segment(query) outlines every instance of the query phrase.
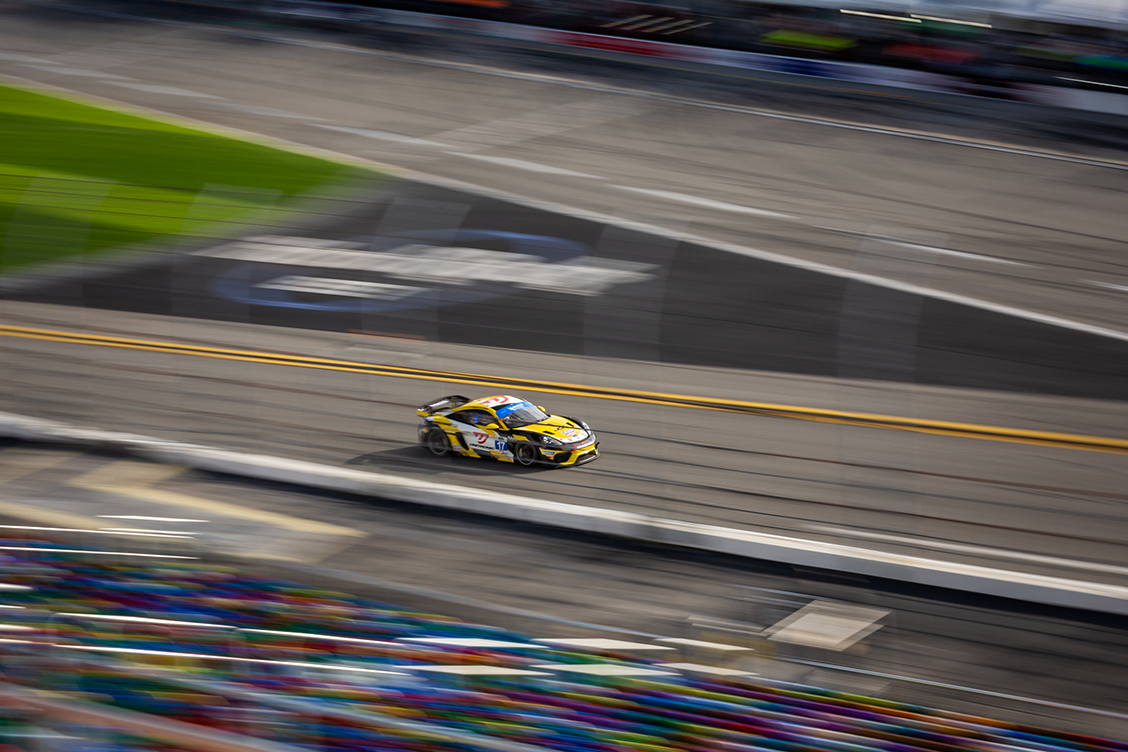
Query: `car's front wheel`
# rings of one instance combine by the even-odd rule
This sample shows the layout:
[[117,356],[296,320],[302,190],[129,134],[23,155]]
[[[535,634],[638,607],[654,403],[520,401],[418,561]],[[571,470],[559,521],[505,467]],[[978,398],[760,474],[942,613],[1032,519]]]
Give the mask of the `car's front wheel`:
[[525,466],[531,466],[536,462],[539,456],[539,451],[533,445],[525,443],[519,443],[514,450],[514,456],[518,464]]
[[426,447],[435,457],[442,457],[448,454],[451,450],[450,441],[444,432],[440,430],[433,430],[426,436]]

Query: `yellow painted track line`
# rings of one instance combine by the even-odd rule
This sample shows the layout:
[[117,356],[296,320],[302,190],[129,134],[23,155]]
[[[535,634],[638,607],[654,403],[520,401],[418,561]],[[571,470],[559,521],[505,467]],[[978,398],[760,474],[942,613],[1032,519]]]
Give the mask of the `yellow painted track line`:
[[0,336],[185,355],[237,361],[358,373],[506,389],[523,389],[545,393],[750,414],[765,416],[1016,443],[1059,447],[1091,451],[1128,454],[1128,439],[1033,430],[779,404],[592,386],[549,381],[383,365],[341,360],[141,339],[88,334],[57,330],[0,325]]

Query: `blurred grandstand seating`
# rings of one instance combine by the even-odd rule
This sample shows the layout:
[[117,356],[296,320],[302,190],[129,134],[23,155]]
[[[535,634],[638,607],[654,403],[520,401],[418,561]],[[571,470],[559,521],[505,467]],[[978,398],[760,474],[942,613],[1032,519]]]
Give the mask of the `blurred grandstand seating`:
[[[128,554],[92,553],[40,540],[0,540],[0,569],[8,586],[0,595],[0,658],[7,685],[52,690],[89,701],[291,745],[328,750],[408,750],[412,752],[483,749],[517,752],[552,749],[568,752],[753,752],[757,750],[915,751],[982,750],[1128,750],[1128,744],[738,674],[712,676],[667,664],[675,647],[545,640],[329,591],[248,576],[245,572],[172,557],[146,558]],[[614,668],[653,671],[644,677],[605,676]],[[594,665],[606,667],[594,675],[561,669]]]

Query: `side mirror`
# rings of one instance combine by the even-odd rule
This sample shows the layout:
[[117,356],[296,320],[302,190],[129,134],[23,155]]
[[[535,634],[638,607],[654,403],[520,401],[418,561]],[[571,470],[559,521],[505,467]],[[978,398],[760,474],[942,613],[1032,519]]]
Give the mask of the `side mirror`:
[[484,424],[483,428],[490,430],[499,430],[500,426],[496,423],[490,423]]
[[538,409],[543,412],[547,413],[547,410],[542,406],[537,406],[537,410]]

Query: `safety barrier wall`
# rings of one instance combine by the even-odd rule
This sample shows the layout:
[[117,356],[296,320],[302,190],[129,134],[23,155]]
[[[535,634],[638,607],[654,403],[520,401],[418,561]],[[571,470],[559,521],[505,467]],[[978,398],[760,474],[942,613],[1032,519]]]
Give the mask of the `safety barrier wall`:
[[[1035,84],[1020,84],[1002,91],[962,77],[879,65],[818,60],[627,38],[398,10],[365,8],[362,13],[348,20],[337,16],[331,19],[359,25],[379,24],[465,33],[529,44],[578,49],[598,50],[607,53],[654,58],[695,64],[796,75],[951,94],[999,96],[1019,101],[1108,114],[1128,115],[1128,95]],[[300,11],[280,5],[272,13],[278,16],[299,19],[316,18],[319,14],[310,9]]]

